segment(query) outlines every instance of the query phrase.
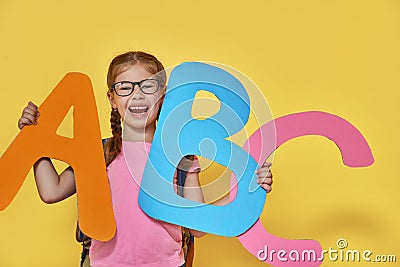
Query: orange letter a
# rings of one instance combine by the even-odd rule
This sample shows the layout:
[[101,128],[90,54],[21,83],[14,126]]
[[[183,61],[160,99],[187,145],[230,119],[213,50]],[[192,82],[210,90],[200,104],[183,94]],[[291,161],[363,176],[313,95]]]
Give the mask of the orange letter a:
[[[104,160],[97,110],[90,79],[86,75],[79,73],[68,73],[55,88],[39,108],[41,115],[38,121],[38,125],[34,127],[24,127],[0,159],[0,210],[5,209],[11,202],[22,185],[30,169],[35,162],[42,157],[49,157],[64,161],[71,165],[75,174],[80,226],[83,232],[87,235],[98,240],[105,241],[111,239],[114,235],[116,227],[113,214],[111,198]],[[73,112],[74,122],[74,135],[72,139],[55,134],[71,106],[75,106]]]

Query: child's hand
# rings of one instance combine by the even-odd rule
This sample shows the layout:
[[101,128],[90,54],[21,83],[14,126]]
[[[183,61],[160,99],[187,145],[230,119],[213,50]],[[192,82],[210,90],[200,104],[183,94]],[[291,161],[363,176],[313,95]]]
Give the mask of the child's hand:
[[265,162],[262,166],[262,167],[256,170],[256,173],[258,177],[257,179],[257,183],[260,184],[261,187],[265,189],[267,193],[271,192],[272,188],[272,178],[273,176],[271,171],[270,170],[271,165],[272,167],[272,163],[268,162]]
[[18,125],[19,129],[21,129],[25,126],[34,124],[35,126],[37,123],[37,119],[40,114],[38,111],[38,107],[34,104],[35,103],[29,102],[27,106],[23,110],[21,118],[18,121]]

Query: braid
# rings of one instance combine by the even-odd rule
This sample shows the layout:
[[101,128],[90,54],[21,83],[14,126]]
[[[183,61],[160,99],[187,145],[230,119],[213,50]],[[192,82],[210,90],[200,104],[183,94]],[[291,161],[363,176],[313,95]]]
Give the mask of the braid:
[[105,147],[106,165],[107,166],[114,160],[121,151],[122,141],[122,132],[121,121],[121,117],[118,111],[118,109],[112,109],[111,114],[110,120],[112,133],[114,135],[107,142]]
[[[108,71],[107,76],[108,94],[114,94],[112,86],[117,76],[128,69],[131,65],[140,64],[150,73],[156,75],[164,86],[166,83],[166,74],[163,65],[157,58],[150,54],[139,51],[130,51],[116,56],[111,62]],[[105,151],[106,165],[108,166],[117,156],[121,152],[122,142],[122,136],[121,117],[117,109],[113,109],[111,112],[111,116],[110,120],[111,124],[112,136],[105,145]]]

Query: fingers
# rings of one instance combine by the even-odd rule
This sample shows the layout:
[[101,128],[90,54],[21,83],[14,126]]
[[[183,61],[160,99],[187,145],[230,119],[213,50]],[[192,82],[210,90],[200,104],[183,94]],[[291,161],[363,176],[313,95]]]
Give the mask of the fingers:
[[272,166],[272,163],[270,162],[264,162],[262,166],[263,167],[268,167],[268,168]]
[[272,165],[272,163],[270,162],[266,162],[258,169],[257,169],[255,173],[260,177],[265,177],[270,176],[266,174],[270,173],[270,168]]
[[35,112],[39,111],[38,110],[37,104],[36,106],[33,102],[29,101],[28,104],[27,108],[28,108],[34,111]]
[[21,129],[26,125],[30,125],[32,124],[30,120],[26,118],[23,118],[23,117],[19,119],[18,122],[18,128]]
[[272,185],[273,181],[272,178],[259,178],[255,181],[257,181],[257,183],[261,185],[261,184],[265,184]]
[[25,126],[28,125],[37,124],[37,119],[40,114],[38,110],[38,108],[34,103],[30,102],[28,104],[23,110],[21,118],[18,121],[18,125],[19,129],[21,129]]
[[269,169],[272,165],[272,163],[270,162],[265,162],[260,168],[256,170],[256,174],[258,174],[258,172],[264,172],[269,170]]
[[259,178],[263,178],[266,177],[271,178],[273,177],[272,173],[269,169],[265,170],[261,170],[259,169],[260,171],[256,173]]
[[268,193],[270,193],[272,190],[272,182],[273,184],[272,178],[259,178],[258,177],[257,182],[260,186],[261,187]]
[[272,181],[273,176],[271,171],[270,170],[271,165],[272,167],[272,163],[268,162],[265,162],[260,168],[256,170],[257,177],[258,177],[256,181],[267,193],[271,192],[272,188],[271,185],[272,187],[273,179]]
[[272,191],[272,187],[270,185],[266,184],[261,184],[260,186],[268,193],[270,193]]

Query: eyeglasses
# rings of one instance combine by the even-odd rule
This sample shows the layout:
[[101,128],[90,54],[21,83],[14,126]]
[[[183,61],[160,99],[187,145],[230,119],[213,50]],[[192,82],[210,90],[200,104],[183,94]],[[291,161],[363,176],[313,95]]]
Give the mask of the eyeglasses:
[[160,87],[161,83],[159,80],[153,79],[147,79],[137,82],[123,81],[115,83],[112,85],[112,89],[115,91],[118,96],[127,96],[131,95],[134,90],[136,84],[138,86],[142,93],[147,94],[153,94],[158,91],[159,87]]

